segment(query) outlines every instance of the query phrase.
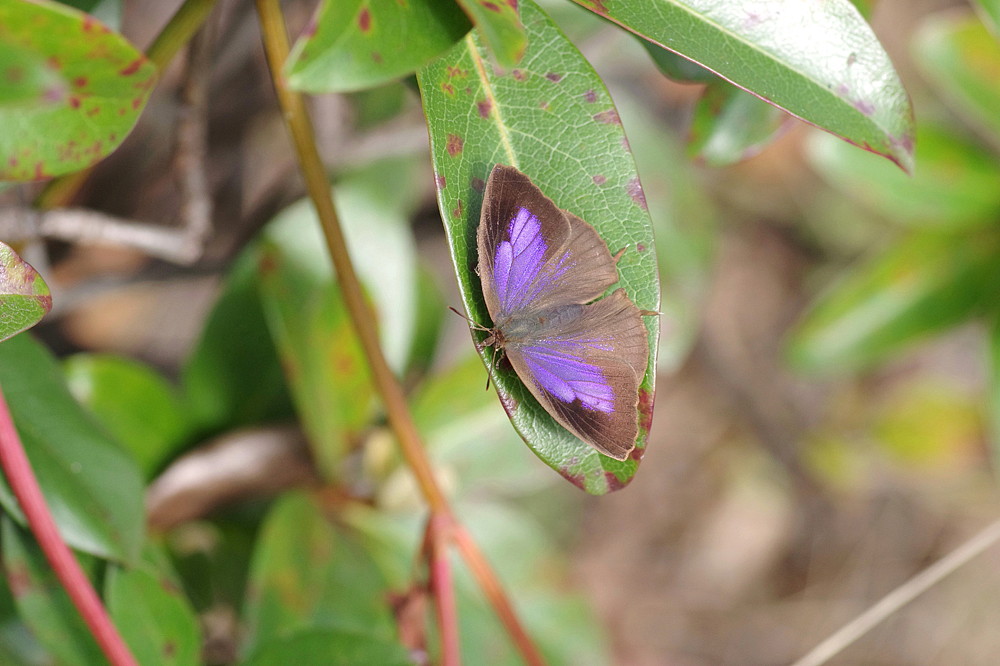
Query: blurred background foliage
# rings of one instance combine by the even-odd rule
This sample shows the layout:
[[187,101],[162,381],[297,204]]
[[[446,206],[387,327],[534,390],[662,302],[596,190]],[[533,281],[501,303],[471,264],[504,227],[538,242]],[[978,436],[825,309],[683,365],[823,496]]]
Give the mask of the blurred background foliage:
[[[539,462],[515,434],[486,381],[463,322],[445,308],[461,302],[437,210],[424,121],[412,79],[310,100],[321,148],[389,363],[410,389],[412,408],[442,482],[511,593],[529,630],[553,664],[786,664],[998,515],[995,468],[1000,438],[1000,11],[997,3],[942,0],[856,2],[889,53],[915,106],[917,135],[914,174],[790,117],[684,59],[645,44],[577,6],[553,0],[542,6],[601,75],[615,101],[638,166],[654,226],[663,291],[657,408],[644,463],[629,488],[602,498],[586,497]],[[397,641],[407,603],[423,602],[411,587],[425,508],[385,426],[300,181],[271,90],[250,5],[233,1],[217,11],[207,102],[207,172],[216,228],[196,266],[182,267],[118,245],[50,241],[21,248],[52,289],[56,309],[35,332],[0,344],[0,380],[6,389],[30,375],[45,404],[7,397],[35,421],[62,423],[26,443],[46,491],[82,530],[71,536],[130,644],[174,646],[170,663],[339,663],[407,663]],[[967,566],[848,649],[836,664],[992,664],[1000,648],[998,552]],[[92,175],[75,205],[170,227],[181,204],[169,129],[184,110],[182,68],[166,69],[135,132]],[[0,595],[0,662],[99,664],[94,647],[24,531],[5,516],[0,537],[6,569],[26,573]],[[520,663],[495,618],[456,559],[463,653],[474,663]],[[145,45],[169,12],[157,2],[75,3]],[[93,526],[95,508],[136,497],[146,483],[147,537],[139,521]],[[312,3],[290,2],[284,7],[293,28],[306,24]],[[37,189],[0,191],[4,204],[24,204]],[[73,455],[107,476],[62,468]],[[18,512],[4,486],[0,498],[10,517]]]

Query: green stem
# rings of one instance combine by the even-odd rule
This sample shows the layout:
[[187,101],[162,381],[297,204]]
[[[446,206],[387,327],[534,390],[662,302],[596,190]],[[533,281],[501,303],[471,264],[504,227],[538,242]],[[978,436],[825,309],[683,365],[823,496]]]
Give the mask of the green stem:
[[401,450],[434,517],[452,525],[451,533],[460,551],[527,663],[535,665],[544,663],[518,619],[496,575],[471,537],[456,521],[447,500],[434,475],[419,433],[410,413],[403,389],[391,371],[381,351],[373,317],[365,302],[360,284],[350,258],[332,199],[326,173],[317,150],[313,129],[302,97],[288,87],[282,71],[290,50],[284,20],[277,0],[256,0],[266,55],[272,74],[272,78],[285,121],[291,134],[306,187],[317,213],[347,309],[372,373],[373,382],[382,399]]

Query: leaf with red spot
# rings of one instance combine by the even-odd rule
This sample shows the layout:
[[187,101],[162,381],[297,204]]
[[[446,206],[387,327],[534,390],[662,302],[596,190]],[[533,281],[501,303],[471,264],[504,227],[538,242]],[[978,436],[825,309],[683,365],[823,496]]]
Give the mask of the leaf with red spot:
[[821,2],[774,0],[753,3],[710,0],[575,0],[578,4],[655,43],[680,54],[768,102],[855,145],[884,156],[909,172],[913,167],[914,123],[911,103],[885,51],[859,12],[848,0],[828,0]]
[[0,342],[34,325],[51,310],[52,300],[48,286],[34,268],[22,259],[8,246],[0,242]]
[[505,67],[513,67],[519,63],[527,46],[527,37],[518,14],[517,0],[458,0],[459,5],[465,10],[478,30],[483,40],[493,53],[498,63]]
[[139,663],[167,666],[185,666],[200,663],[201,633],[197,617],[168,563],[166,554],[150,546],[140,565],[130,569],[110,567],[106,581],[106,599],[112,619]]
[[296,89],[315,93],[352,91],[370,88],[410,74],[454,45],[471,27],[467,18],[457,5],[436,0],[410,0],[403,4],[396,0],[326,0],[319,8],[313,21],[296,43],[285,66],[289,84]]
[[[494,164],[512,164],[527,174],[557,205],[592,223],[612,251],[627,249],[618,264],[621,285],[641,310],[659,310],[659,286],[651,223],[633,157],[612,100],[602,81],[575,47],[531,0],[521,1],[521,17],[529,40],[523,67],[503,72],[490,63],[488,49],[477,32],[417,74],[428,124],[438,187],[438,204],[451,247],[456,273],[467,311],[477,322],[490,322],[476,269],[476,236],[485,182]],[[512,370],[501,368],[494,377],[515,429],[542,460],[587,492],[599,494],[625,486],[634,476],[645,445],[651,413],[659,322],[656,317],[646,317],[650,350],[648,368],[640,389],[640,435],[632,458],[622,463],[602,455],[571,435],[541,408]],[[481,354],[488,365],[493,353],[487,349]]]
[[40,1],[0,3],[0,44],[4,44],[3,62],[15,64],[0,69],[0,150],[0,180],[30,181],[48,178],[89,167],[117,148],[131,130],[145,104],[155,79],[155,67],[121,36],[90,16],[59,4]]

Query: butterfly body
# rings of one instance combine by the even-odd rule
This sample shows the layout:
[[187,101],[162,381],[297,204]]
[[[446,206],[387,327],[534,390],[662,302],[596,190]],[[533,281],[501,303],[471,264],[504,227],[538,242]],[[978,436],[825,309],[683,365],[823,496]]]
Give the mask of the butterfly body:
[[483,296],[494,324],[481,344],[501,351],[530,392],[553,418],[572,433],[604,454],[623,461],[634,447],[638,432],[638,389],[648,362],[647,334],[640,311],[621,288],[600,299],[618,280],[616,261],[595,229],[580,218],[557,207],[527,176],[515,168],[498,164],[489,175],[477,239]]

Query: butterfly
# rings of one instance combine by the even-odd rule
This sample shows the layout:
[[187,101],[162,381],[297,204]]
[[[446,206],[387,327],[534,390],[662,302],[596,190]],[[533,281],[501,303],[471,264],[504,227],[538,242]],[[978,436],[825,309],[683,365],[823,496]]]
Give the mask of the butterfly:
[[477,237],[478,267],[484,299],[493,324],[480,344],[503,353],[518,376],[544,409],[568,431],[606,456],[625,461],[633,449],[638,432],[638,391],[648,362],[647,330],[641,312],[620,287],[604,298],[599,298],[618,281],[617,261],[623,253],[613,256],[595,228],[577,216],[557,207],[524,173],[514,167],[497,164],[487,180]]

